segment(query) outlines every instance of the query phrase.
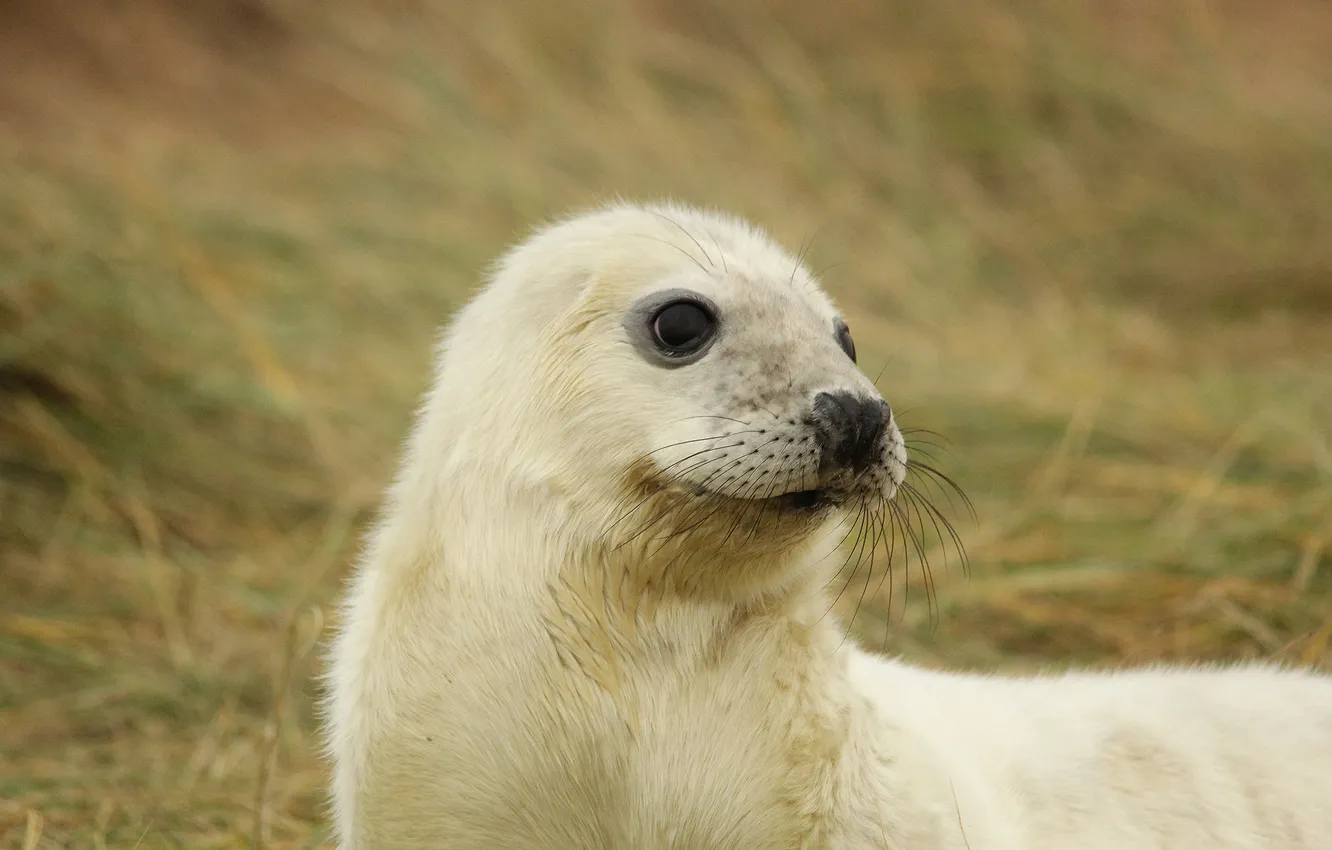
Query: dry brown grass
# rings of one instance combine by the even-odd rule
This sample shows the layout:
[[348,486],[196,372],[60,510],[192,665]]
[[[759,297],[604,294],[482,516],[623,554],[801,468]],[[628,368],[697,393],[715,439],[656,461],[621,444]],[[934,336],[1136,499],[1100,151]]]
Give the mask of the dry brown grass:
[[311,709],[314,635],[388,472],[426,370],[430,336],[497,251],[540,218],[613,194],[678,196],[759,218],[791,246],[817,235],[809,254],[852,316],[858,344],[907,423],[946,434],[954,457],[941,459],[976,502],[978,521],[959,523],[974,563],[970,581],[936,559],[937,627],[932,626],[917,570],[909,603],[849,585],[841,604],[867,639],[928,663],[1030,665],[1269,656],[1327,665],[1332,653],[1332,146],[1332,7],[1303,0],[1254,11],[1240,2],[1066,4],[1053,1],[810,4],[751,0],[466,4],[209,0],[187,15],[151,0],[110,5],[1,0],[0,88],[0,844],[19,847],[233,847],[260,837],[272,847],[322,846],[322,780]]

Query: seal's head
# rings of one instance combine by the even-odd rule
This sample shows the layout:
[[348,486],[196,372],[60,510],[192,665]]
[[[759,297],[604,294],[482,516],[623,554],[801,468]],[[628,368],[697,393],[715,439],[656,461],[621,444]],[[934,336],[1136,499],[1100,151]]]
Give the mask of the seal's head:
[[683,207],[616,205],[558,223],[533,236],[502,259],[489,287],[461,312],[447,338],[433,406],[447,409],[450,452],[454,465],[471,465],[476,478],[505,489],[507,501],[535,493],[535,503],[569,506],[550,520],[571,535],[618,548],[632,541],[661,544],[638,549],[638,557],[660,550],[666,558],[704,551],[730,563],[779,561],[833,521],[888,503],[904,479],[907,453],[889,405],[857,366],[855,347],[847,324],[804,266],[758,230],[736,219]]

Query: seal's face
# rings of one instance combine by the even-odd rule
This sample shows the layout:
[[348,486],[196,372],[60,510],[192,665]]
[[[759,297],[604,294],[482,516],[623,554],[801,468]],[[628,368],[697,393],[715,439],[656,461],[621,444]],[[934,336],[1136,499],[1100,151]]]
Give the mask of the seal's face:
[[890,407],[856,365],[854,344],[847,325],[799,268],[783,277],[726,270],[714,276],[693,268],[635,299],[621,321],[636,355],[655,372],[644,375],[661,397],[671,399],[673,411],[647,428],[652,466],[662,483],[673,488],[799,512],[822,513],[856,500],[887,500],[893,496],[905,473],[905,448]]
[[[637,520],[652,514],[658,529],[695,530],[694,537],[717,531],[718,542],[772,517],[762,539],[771,546],[788,547],[848,511],[870,514],[893,498],[906,473],[906,447],[889,405],[857,365],[855,346],[847,324],[801,263],[742,222],[689,210],[672,209],[643,212],[621,225],[620,241],[634,252],[596,270],[584,306],[601,329],[613,328],[616,345],[598,351],[594,393],[617,397],[615,409],[624,422],[605,422],[605,433],[620,434],[629,445],[606,449],[620,456],[642,489],[667,496],[639,509]],[[625,368],[604,369],[607,358]]]
[[796,565],[827,526],[849,518],[851,534],[860,528],[868,550],[908,519],[894,499],[900,489],[917,502],[908,482],[905,444],[889,405],[857,365],[855,346],[845,320],[799,261],[742,220],[687,208],[622,204],[575,217],[537,233],[503,257],[489,286],[460,314],[447,338],[432,402],[442,453],[474,494],[491,486],[503,502],[527,493],[534,509],[562,512],[548,524],[569,540],[619,550],[631,541],[661,540],[658,547],[631,552],[642,563],[708,560],[733,566],[753,588],[763,584],[766,564]]

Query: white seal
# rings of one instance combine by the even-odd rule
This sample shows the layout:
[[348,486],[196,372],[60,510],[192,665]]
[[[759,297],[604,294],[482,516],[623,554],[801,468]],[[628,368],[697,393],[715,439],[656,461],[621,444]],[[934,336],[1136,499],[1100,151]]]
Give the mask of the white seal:
[[483,291],[454,318],[387,506],[356,571],[331,657],[327,718],[337,829],[343,850],[760,850],[772,848],[951,850],[1332,849],[1332,682],[1309,673],[1263,667],[1155,670],[1021,679],[928,672],[860,650],[829,613],[835,549],[848,526],[883,530],[909,467],[891,409],[854,363],[854,345],[834,306],[799,262],[742,221],[680,207],[619,204],[548,227],[508,253]]

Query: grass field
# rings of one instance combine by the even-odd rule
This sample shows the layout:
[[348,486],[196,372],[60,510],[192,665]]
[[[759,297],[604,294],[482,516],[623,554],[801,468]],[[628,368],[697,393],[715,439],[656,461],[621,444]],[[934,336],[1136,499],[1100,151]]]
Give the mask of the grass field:
[[843,610],[866,641],[930,664],[1005,666],[1267,657],[1332,667],[1332,54],[1332,6],[1307,0],[1258,7],[1238,2],[1068,4],[1054,0],[842,0],[821,6],[788,0],[575,0],[560,4],[233,0],[0,5],[0,365],[0,847],[325,847],[312,681],[330,602],[388,475],[427,369],[431,336],[500,250],[544,218],[615,195],[678,198],[744,213],[808,256],[849,315],[863,361],[908,424],[948,438],[940,462],[975,501],[977,519],[953,514],[972,561],[970,578],[934,557],[934,606],[914,571],[909,600],[845,593]]

